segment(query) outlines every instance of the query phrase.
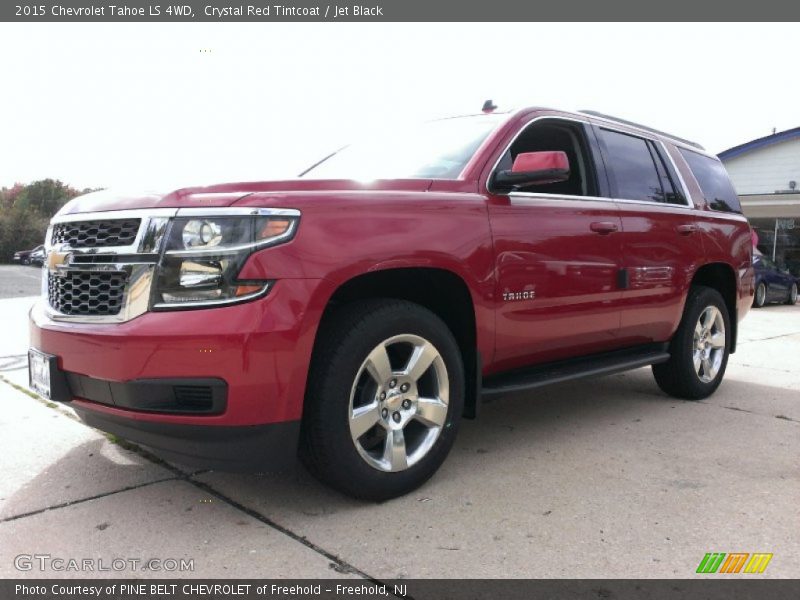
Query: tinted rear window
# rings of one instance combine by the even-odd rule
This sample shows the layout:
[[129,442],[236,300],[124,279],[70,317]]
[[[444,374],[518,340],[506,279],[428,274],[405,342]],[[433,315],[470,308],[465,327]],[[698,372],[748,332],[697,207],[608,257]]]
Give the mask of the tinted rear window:
[[710,208],[721,211],[741,213],[742,209],[738,198],[727,172],[721,162],[715,159],[680,147],[679,150],[689,165],[699,185]]
[[617,196],[622,199],[660,202],[664,200],[664,194],[659,176],[652,156],[646,141],[641,138],[622,133],[604,129],[600,129],[600,134],[605,146],[617,189]]

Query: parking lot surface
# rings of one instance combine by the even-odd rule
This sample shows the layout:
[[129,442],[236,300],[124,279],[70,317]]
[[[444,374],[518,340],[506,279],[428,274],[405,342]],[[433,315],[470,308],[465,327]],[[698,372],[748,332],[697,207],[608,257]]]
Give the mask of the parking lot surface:
[[[0,323],[6,332],[0,341],[0,429],[4,474],[0,482],[0,577],[95,577],[104,573],[18,571],[14,563],[17,555],[43,553],[68,558],[193,559],[194,571],[168,573],[170,577],[369,577],[378,579],[432,577],[691,578],[706,552],[769,552],[775,554],[763,577],[800,578],[800,369],[800,307],[774,306],[751,312],[741,326],[739,351],[731,357],[725,381],[715,395],[702,402],[675,401],[658,390],[648,369],[550,387],[529,394],[508,396],[485,405],[478,420],[464,422],[450,458],[429,483],[408,496],[380,504],[359,503],[324,488],[301,469],[282,474],[246,475],[192,471],[158,461],[112,441],[72,418],[69,410],[34,399],[19,389],[25,386],[26,314],[33,297],[0,299]],[[127,570],[107,576],[164,577],[164,572]]]
[[0,299],[20,297],[27,297],[38,294],[41,287],[41,269],[34,266],[4,265],[0,265]]

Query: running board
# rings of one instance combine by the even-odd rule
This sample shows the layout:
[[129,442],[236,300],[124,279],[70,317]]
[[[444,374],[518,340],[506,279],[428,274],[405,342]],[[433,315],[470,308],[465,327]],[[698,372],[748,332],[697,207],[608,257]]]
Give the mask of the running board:
[[483,380],[482,394],[484,398],[496,395],[529,390],[552,384],[589,377],[609,375],[659,363],[669,360],[670,356],[667,350],[668,344],[650,344],[650,345],[578,358],[553,362],[486,377]]

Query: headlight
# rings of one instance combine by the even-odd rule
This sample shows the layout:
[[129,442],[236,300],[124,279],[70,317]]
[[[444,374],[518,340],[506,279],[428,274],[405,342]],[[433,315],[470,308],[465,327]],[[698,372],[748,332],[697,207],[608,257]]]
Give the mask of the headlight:
[[292,238],[296,230],[299,217],[296,211],[271,211],[279,214],[259,214],[259,210],[254,214],[235,216],[178,216],[172,220],[157,275],[153,302],[154,309],[169,309],[239,302],[263,295],[269,290],[270,281],[239,281],[237,277],[245,261],[254,250],[287,241]]

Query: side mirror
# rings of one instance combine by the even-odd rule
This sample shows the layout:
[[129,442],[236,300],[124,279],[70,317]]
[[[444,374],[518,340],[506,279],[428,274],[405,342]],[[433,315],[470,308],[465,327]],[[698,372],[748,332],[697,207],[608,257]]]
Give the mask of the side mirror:
[[568,180],[570,176],[569,161],[565,152],[561,151],[541,151],[537,152],[521,153],[517,155],[510,170],[500,171],[494,175],[493,182],[497,187],[508,189],[516,189],[535,184],[547,184],[561,182]]

